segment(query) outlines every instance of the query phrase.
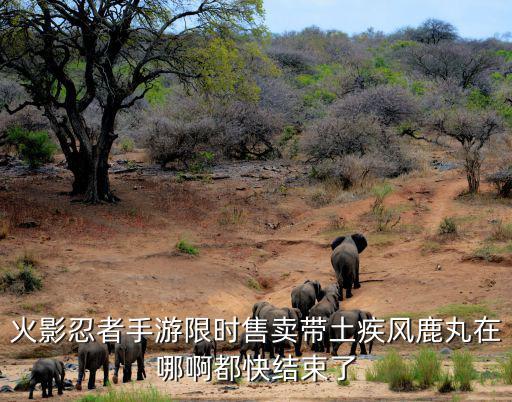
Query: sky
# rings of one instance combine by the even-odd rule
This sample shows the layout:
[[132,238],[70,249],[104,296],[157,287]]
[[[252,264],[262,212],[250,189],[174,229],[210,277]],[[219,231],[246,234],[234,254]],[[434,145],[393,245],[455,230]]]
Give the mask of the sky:
[[282,33],[288,31],[296,31],[314,25],[326,30],[331,29],[339,30],[351,34],[363,32],[370,27],[389,34],[404,26],[416,26],[430,17],[444,20],[453,24],[458,30],[460,36],[473,39],[482,39],[512,32],[512,0],[329,0],[264,0],[266,12],[266,23],[272,33]]

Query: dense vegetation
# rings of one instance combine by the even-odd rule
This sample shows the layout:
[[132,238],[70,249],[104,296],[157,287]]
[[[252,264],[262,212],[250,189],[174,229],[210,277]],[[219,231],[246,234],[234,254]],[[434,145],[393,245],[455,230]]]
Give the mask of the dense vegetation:
[[[147,147],[153,160],[160,164],[190,169],[198,164],[212,164],[224,159],[244,159],[284,157],[314,163],[310,175],[318,180],[333,179],[346,189],[372,177],[395,177],[417,168],[416,150],[421,141],[454,150],[466,172],[469,192],[478,192],[484,158],[489,144],[494,142],[495,157],[501,169],[501,174],[488,176],[498,187],[502,195],[510,194],[510,183],[501,180],[510,167],[508,128],[512,122],[512,44],[494,39],[475,41],[460,38],[455,27],[448,23],[431,19],[416,28],[406,27],[388,36],[371,30],[351,37],[339,31],[326,32],[314,27],[279,35],[254,35],[249,33],[230,38],[230,50],[215,40],[202,54],[206,59],[215,58],[215,65],[204,76],[203,86],[182,86],[182,81],[173,74],[164,74],[149,85],[144,97],[134,103],[132,108],[120,111],[116,121],[116,132],[135,139],[137,145]],[[3,130],[12,125],[34,124],[34,111],[26,110],[32,118],[3,118]],[[5,99],[17,98],[11,93],[23,90],[4,79],[0,86]],[[93,106],[85,114],[94,114]]]

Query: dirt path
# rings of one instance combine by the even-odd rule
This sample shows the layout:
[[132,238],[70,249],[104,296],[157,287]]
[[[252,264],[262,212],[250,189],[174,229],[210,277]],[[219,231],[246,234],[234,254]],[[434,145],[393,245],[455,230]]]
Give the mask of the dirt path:
[[[0,295],[0,368],[7,373],[14,367],[12,358],[47,353],[51,348],[38,348],[9,344],[15,333],[10,321],[23,315],[35,320],[43,316],[142,317],[176,316],[181,318],[197,316],[231,319],[234,315],[243,320],[249,315],[254,301],[267,300],[277,305],[289,305],[291,288],[307,279],[317,279],[326,284],[334,280],[328,244],[337,235],[356,232],[367,233],[370,245],[361,257],[362,280],[378,279],[383,281],[364,283],[352,299],[343,302],[342,308],[362,308],[381,318],[403,313],[434,314],[444,306],[483,306],[504,321],[504,343],[487,347],[485,351],[503,351],[512,345],[510,284],[512,280],[512,268],[506,264],[470,261],[463,258],[484,242],[491,230],[488,221],[496,216],[512,222],[512,210],[508,204],[465,203],[454,199],[465,188],[465,180],[455,172],[430,172],[422,177],[402,178],[394,181],[395,191],[385,203],[401,213],[400,225],[388,232],[378,233],[368,214],[372,199],[363,199],[317,207],[310,206],[311,190],[301,182],[283,190],[283,173],[260,170],[248,177],[237,176],[221,181],[176,183],[168,178],[130,174],[112,179],[123,201],[119,206],[102,205],[94,208],[68,202],[59,192],[67,188],[67,181],[38,176],[8,179],[9,190],[0,192],[0,205],[8,206],[18,220],[35,219],[41,224],[35,229],[14,229],[9,238],[0,242],[0,256],[6,261],[13,261],[25,251],[37,257],[45,285],[41,292],[20,297],[6,293]],[[342,397],[363,398],[371,391],[384,398],[394,396],[381,387],[360,380],[341,394],[337,384],[274,386],[223,393],[220,387],[200,386],[201,394],[194,394],[195,384],[183,389],[150,381],[185,399],[270,398],[277,393],[284,399],[307,398],[313,394],[325,399]],[[463,222],[460,236],[450,240],[439,240],[434,236],[442,218],[455,215]],[[195,257],[177,253],[175,247],[178,239],[185,239],[199,248],[199,255]],[[410,398],[439,398],[435,394],[423,393]],[[495,394],[498,399],[502,393],[498,386]],[[65,349],[53,348],[60,355]],[[479,392],[462,397],[473,398]],[[377,348],[379,355],[386,348]]]

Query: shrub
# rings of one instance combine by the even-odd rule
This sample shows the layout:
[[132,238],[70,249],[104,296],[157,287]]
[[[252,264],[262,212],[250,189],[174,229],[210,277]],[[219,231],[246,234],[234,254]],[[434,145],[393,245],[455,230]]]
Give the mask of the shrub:
[[500,363],[500,373],[503,380],[505,384],[512,385],[512,352],[506,355],[505,359],[501,362]]
[[0,289],[20,295],[42,289],[42,281],[37,273],[32,260],[23,257],[17,261],[14,269],[5,271],[0,277]]
[[133,139],[128,137],[125,137],[121,139],[119,144],[122,151],[126,153],[127,152],[133,152],[134,148],[135,148],[135,144]]
[[200,253],[199,252],[198,248],[192,245],[187,241],[183,239],[182,239],[177,242],[176,247],[176,248],[179,252],[184,253],[190,255],[196,256]]
[[450,217],[445,217],[440,224],[438,232],[441,235],[456,234],[457,232],[457,226],[454,218]]
[[369,381],[385,382],[389,384],[389,388],[394,391],[409,391],[413,389],[413,374],[411,368],[396,351],[390,351],[382,360],[376,361],[372,368],[366,371],[366,379]]
[[372,215],[376,218],[378,231],[385,231],[390,227],[394,227],[399,223],[400,219],[400,215],[396,214],[390,209],[385,207],[384,201],[387,196],[392,193],[393,189],[391,185],[387,183],[382,183],[384,184],[377,185],[373,187],[372,192],[375,197],[374,202],[372,206]]
[[259,282],[259,281],[254,278],[250,277],[247,282],[247,286],[251,289],[257,290],[257,291],[261,290],[261,286]]
[[421,388],[425,389],[431,386],[440,378],[441,368],[441,363],[435,351],[428,348],[426,348],[421,350],[415,357],[413,369],[414,377]]
[[510,197],[512,192],[512,167],[508,167],[508,168],[500,170],[491,174],[487,176],[486,181],[494,185],[496,189],[499,196],[502,197]]
[[51,162],[56,151],[57,147],[51,140],[46,131],[31,131],[18,127],[13,127],[8,130],[7,139],[8,143],[15,147],[19,156],[32,168],[36,168],[46,163]]
[[473,365],[473,360],[472,356],[469,352],[465,351],[455,351],[452,358],[454,365],[454,379],[458,386],[461,391],[471,391],[471,381],[476,378],[476,372]]
[[508,224],[503,223],[500,219],[494,226],[492,235],[491,236],[491,240],[500,241],[507,241],[512,240],[512,224],[508,223]]
[[187,165],[197,154],[207,141],[207,136],[216,130],[214,121],[210,118],[201,118],[195,121],[188,122],[174,121],[166,117],[157,117],[150,122],[148,135],[146,139],[146,144],[148,148],[151,159],[163,166],[170,162],[181,162]]
[[453,382],[453,378],[451,374],[449,372],[445,371],[446,372],[442,373],[440,379],[438,383],[438,392],[442,393],[446,393],[453,392],[455,389]]
[[100,394],[88,395],[77,400],[80,402],[136,402],[140,401],[155,402],[172,402],[171,398],[163,394],[155,388],[152,387],[145,389],[116,390],[109,388],[108,392]]

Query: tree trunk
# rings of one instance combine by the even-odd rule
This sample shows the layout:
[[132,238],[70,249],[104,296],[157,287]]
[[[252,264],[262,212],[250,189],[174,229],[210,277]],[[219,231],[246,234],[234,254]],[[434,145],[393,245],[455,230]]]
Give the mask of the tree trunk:
[[97,145],[93,147],[93,153],[87,162],[87,185],[85,193],[85,202],[95,204],[102,202],[102,201],[111,203],[119,201],[119,198],[114,195],[111,190],[108,171],[109,169],[108,157],[110,152],[111,143],[106,150],[105,147],[100,147]]
[[481,164],[479,156],[468,156],[466,159],[466,172],[468,184],[468,191],[470,194],[474,194],[478,193],[479,189],[480,181],[480,170]]

